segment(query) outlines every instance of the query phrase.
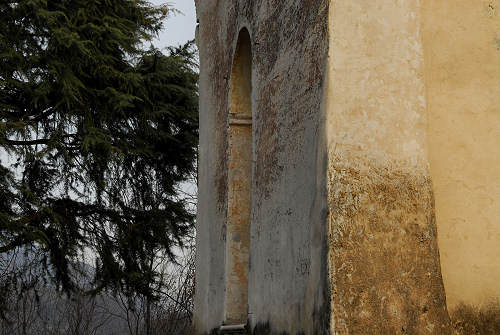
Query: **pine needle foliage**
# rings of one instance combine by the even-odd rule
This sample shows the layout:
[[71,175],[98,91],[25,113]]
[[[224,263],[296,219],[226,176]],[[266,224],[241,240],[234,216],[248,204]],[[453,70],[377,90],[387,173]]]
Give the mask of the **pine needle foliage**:
[[172,10],[167,6],[155,6],[144,0],[5,0],[0,2],[0,141],[2,162],[0,166],[0,254],[7,254],[18,248],[33,248],[44,255],[43,260],[47,273],[60,287],[68,292],[76,289],[72,274],[82,255],[91,254],[95,259],[94,291],[109,288],[132,294],[154,296],[150,286],[158,278],[151,264],[153,255],[161,250],[173,260],[175,247],[181,245],[192,231],[193,217],[179,193],[179,185],[194,172],[197,146],[197,76],[192,44],[170,49],[165,53],[153,49],[145,50],[144,45],[162,29],[162,23]]

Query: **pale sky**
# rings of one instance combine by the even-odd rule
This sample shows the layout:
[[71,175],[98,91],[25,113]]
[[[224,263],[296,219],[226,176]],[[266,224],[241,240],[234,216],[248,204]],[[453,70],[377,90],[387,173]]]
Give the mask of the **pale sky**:
[[196,18],[194,0],[150,0],[153,4],[158,5],[165,3],[169,3],[175,8],[181,11],[183,13],[170,17],[165,23],[165,29],[160,35],[159,39],[154,41],[155,46],[161,49],[168,46],[176,46],[180,44],[183,44],[189,40],[194,39],[196,24]]

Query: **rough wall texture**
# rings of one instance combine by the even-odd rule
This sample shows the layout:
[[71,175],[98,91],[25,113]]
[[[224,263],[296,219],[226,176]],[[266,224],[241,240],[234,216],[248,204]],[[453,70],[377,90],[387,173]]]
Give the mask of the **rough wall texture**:
[[194,334],[203,334],[220,326],[224,317],[224,284],[225,244],[224,240],[227,202],[227,126],[228,94],[232,60],[238,33],[243,26],[249,29],[253,44],[253,156],[252,217],[250,251],[250,266],[248,296],[249,320],[256,334],[269,334],[285,332],[289,334],[324,334],[328,333],[329,303],[327,261],[327,242],[326,151],[324,127],[323,85],[328,47],[327,42],[328,0],[251,0],[245,1],[223,0],[200,0],[196,3],[199,22],[198,43],[200,47],[200,125],[199,206],[198,210],[196,295],[195,299]]
[[225,292],[225,322],[233,324],[241,324],[246,322],[248,317],[248,307],[246,301],[248,301],[248,275],[250,236],[251,199],[250,197],[252,164],[251,151],[252,129],[250,125],[237,125],[233,124],[229,128],[228,154],[229,158],[228,193],[228,203],[226,227],[226,238],[225,243],[226,247]]
[[224,322],[228,324],[245,324],[248,318],[248,279],[251,217],[252,163],[252,140],[251,65],[252,60],[251,51],[251,41],[248,32],[245,28],[240,32],[233,60],[229,97],[228,140],[227,156],[228,166],[226,238],[225,273],[225,317]]
[[[500,296],[499,238],[500,194],[500,122],[498,110],[500,103],[500,0],[376,0],[246,0],[199,0],[197,4],[201,69],[200,92],[200,140],[197,285],[194,335],[203,334],[219,327],[224,320],[226,227],[228,188],[228,97],[233,57],[239,30],[246,26],[251,34],[253,53],[252,206],[250,236],[250,268],[248,276],[248,308],[250,325],[255,334],[442,334],[450,333],[446,299],[453,308],[459,301],[479,305]],[[441,281],[439,243],[446,293]]]
[[453,310],[459,302],[475,305],[482,305],[500,297],[500,94],[500,0],[479,0],[475,1],[459,0],[425,0],[423,10],[425,19],[423,31],[426,69],[425,74],[428,100],[430,169],[436,196],[436,214],[443,275],[449,306]]
[[419,0],[396,1],[342,0],[330,4],[330,42],[328,76],[327,128],[329,155],[328,171],[330,218],[330,268],[332,291],[332,334],[449,334],[449,321],[440,270],[433,196],[427,161],[426,106],[423,73],[423,51],[420,33],[421,20]]

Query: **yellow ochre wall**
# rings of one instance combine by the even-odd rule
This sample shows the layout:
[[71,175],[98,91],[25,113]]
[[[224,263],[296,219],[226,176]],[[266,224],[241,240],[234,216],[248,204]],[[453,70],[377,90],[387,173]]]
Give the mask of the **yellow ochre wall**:
[[326,94],[326,125],[328,148],[329,256],[329,271],[332,295],[331,304],[331,334],[448,334],[449,319],[446,310],[446,299],[440,270],[432,187],[428,165],[427,117],[424,74],[425,70],[421,31],[421,0],[339,0],[330,2],[328,78]]
[[424,51],[426,97],[427,101],[429,158],[431,175],[435,197],[437,228],[442,271],[449,310],[462,301],[468,304],[479,305],[500,297],[500,0],[424,0],[422,4],[422,31]]
[[[330,2],[328,77],[325,101],[329,161],[328,170],[330,266],[330,278],[332,286],[332,331],[355,333],[369,326],[381,333],[389,333],[402,328],[413,334],[425,328],[431,333],[444,334],[447,322],[444,310],[444,292],[450,312],[461,302],[478,306],[500,298],[500,0],[339,0]],[[379,325],[376,320],[390,320]]]

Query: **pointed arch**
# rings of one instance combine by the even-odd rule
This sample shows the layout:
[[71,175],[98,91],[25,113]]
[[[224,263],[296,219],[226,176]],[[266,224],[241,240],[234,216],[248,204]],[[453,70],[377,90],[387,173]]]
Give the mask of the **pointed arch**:
[[248,276],[250,241],[252,166],[252,64],[252,53],[250,33],[244,27],[239,33],[237,45],[233,60],[232,72],[230,81],[228,127],[228,202],[226,236],[225,321],[226,325],[246,323],[248,315]]

